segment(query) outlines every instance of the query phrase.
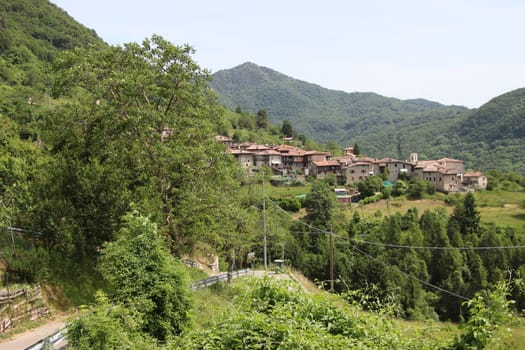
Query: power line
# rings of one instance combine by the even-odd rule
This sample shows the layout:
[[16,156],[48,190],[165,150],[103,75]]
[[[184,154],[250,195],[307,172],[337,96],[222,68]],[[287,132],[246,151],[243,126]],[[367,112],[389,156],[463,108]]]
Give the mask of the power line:
[[368,258],[373,260],[381,264],[386,267],[396,271],[408,278],[416,281],[429,287],[440,291],[446,293],[450,295],[467,301],[471,299],[468,298],[451,291],[445,289],[420,279],[405,272],[382,261],[357,248],[358,247],[351,246],[351,248],[360,253]]
[[[467,246],[461,247],[456,247],[450,246],[446,247],[442,246],[416,246],[393,244],[363,240],[354,238],[341,236],[336,234],[333,236],[337,237],[353,241],[357,243],[364,243],[364,244],[380,246],[390,248],[416,249],[439,250],[488,250],[511,249],[521,249],[525,248],[525,245],[509,246],[485,246],[471,247]],[[282,211],[287,215],[293,219],[317,232],[325,234],[330,234],[330,232],[317,228],[313,226],[302,221],[296,219],[274,202],[272,202],[276,207]]]
[[[464,300],[468,301],[470,299],[454,292],[445,289],[425,281],[418,278],[407,273],[376,258],[354,246],[352,244],[350,247],[356,251],[377,262],[403,275],[408,278],[416,281],[426,286],[458,298]],[[316,228],[313,226],[303,222],[299,221],[301,223],[305,225],[322,233],[328,234],[332,237],[339,238],[345,240],[354,240],[352,238],[335,235],[331,232]],[[272,200],[272,203],[289,216],[292,217],[286,211],[274,202]]]
[[518,249],[525,248],[525,246],[521,245],[517,246],[488,246],[470,247],[466,246],[462,247],[455,247],[449,246],[451,247],[435,246],[414,246],[391,244],[362,240],[351,238],[347,238],[355,242],[392,248],[417,249],[440,250],[484,250],[507,249]]

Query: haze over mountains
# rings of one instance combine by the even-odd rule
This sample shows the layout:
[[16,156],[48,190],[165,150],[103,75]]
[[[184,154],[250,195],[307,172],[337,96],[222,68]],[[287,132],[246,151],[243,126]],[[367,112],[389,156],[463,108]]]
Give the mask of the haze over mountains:
[[403,100],[383,96],[373,93],[354,92],[350,93],[326,89],[317,85],[291,78],[274,70],[251,63],[245,63],[234,68],[215,72],[211,87],[216,90],[222,103],[233,110],[239,105],[243,110],[254,112],[263,108],[267,108],[271,122],[280,124],[283,120],[289,120],[297,131],[323,143],[332,140],[344,147],[359,143],[363,152],[371,156],[406,159],[410,152],[418,152],[421,158],[451,157],[465,159],[467,167],[486,170],[497,169],[525,173],[525,166],[522,160],[525,153],[524,131],[525,119],[525,89],[519,89],[495,98],[479,108],[473,110],[460,106],[447,106],[423,99]]

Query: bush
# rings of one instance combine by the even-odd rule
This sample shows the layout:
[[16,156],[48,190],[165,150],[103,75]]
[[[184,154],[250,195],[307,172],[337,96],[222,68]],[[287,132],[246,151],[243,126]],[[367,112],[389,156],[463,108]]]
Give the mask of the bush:
[[281,198],[277,200],[277,204],[283,209],[289,212],[298,212],[300,209],[302,204],[300,199],[296,198]]
[[384,198],[382,193],[376,193],[378,194],[361,199],[358,203],[361,205],[365,205],[376,202]]
[[158,232],[156,225],[135,212],[125,216],[123,228],[118,232],[118,240],[104,245],[100,262],[100,270],[112,288],[110,298],[113,303],[121,304],[136,311],[143,319],[142,331],[160,341],[164,341],[174,335],[180,333],[187,322],[187,312],[189,308],[189,290],[183,264],[172,256],[166,247],[162,237]]

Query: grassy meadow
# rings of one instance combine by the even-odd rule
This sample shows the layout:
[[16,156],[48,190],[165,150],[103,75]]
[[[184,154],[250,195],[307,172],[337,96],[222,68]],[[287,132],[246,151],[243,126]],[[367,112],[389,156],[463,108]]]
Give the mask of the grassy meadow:
[[[516,229],[525,229],[525,192],[491,191],[481,191],[475,193],[476,204],[481,215],[481,222],[487,223],[493,222],[499,225],[512,227]],[[445,195],[438,194],[429,198],[416,200],[409,200],[405,197],[398,197],[387,200],[383,200],[363,206],[356,204],[352,204],[351,208],[347,208],[349,216],[354,210],[358,210],[363,216],[367,217],[374,216],[379,217],[397,213],[405,214],[408,209],[416,207],[421,214],[426,210],[433,210],[439,208],[444,208],[448,214],[452,213],[454,206],[445,202]]]

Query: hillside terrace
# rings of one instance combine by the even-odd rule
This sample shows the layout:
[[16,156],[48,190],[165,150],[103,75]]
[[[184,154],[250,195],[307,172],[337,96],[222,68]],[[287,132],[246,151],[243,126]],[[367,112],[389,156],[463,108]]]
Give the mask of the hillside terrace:
[[365,179],[366,177],[386,173],[388,181],[395,182],[402,176],[411,177],[415,176],[435,184],[436,190],[447,193],[473,189],[486,189],[487,177],[481,172],[464,173],[464,161],[455,159],[443,158],[436,160],[419,160],[416,153],[411,153],[409,160],[401,160],[390,158],[379,159],[354,155],[351,148],[346,148],[344,156],[340,157],[333,157],[329,152],[319,151],[307,151],[297,147],[285,144],[277,145],[262,145],[245,142],[236,144],[229,138],[222,136],[216,136],[217,141],[224,143],[227,147],[228,152],[244,167],[250,169],[265,166],[271,167],[274,174],[286,176],[297,174],[321,179],[329,175],[335,175],[340,183],[351,184]]

